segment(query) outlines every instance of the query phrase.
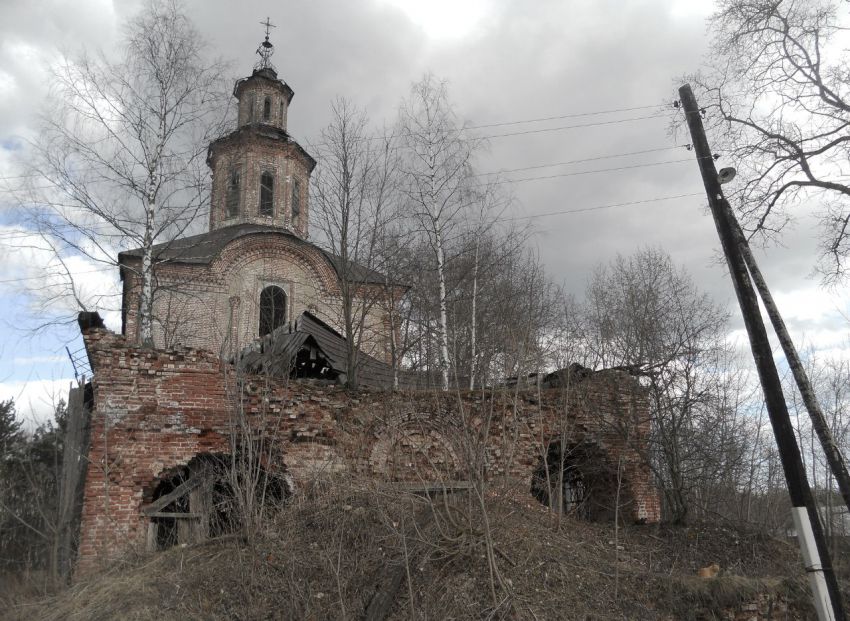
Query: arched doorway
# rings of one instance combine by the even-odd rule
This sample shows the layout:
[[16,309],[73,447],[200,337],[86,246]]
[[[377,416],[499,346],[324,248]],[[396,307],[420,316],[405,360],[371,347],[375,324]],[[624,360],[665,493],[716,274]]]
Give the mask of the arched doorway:
[[[179,544],[195,543],[242,529],[246,506],[272,505],[286,500],[291,494],[291,485],[285,473],[268,473],[259,463],[248,469],[235,467],[229,454],[199,454],[186,465],[168,470],[161,476],[152,493],[152,501],[141,510],[150,519],[147,536],[147,549],[152,550],[164,549]],[[246,494],[254,501],[246,504]]]
[[548,444],[545,454],[540,456],[532,476],[531,493],[538,501],[554,510],[558,510],[578,518],[593,521],[613,520],[619,508],[620,515],[629,514],[632,502],[623,474],[623,469],[610,459],[607,453],[595,443],[587,441],[561,443],[560,441],[553,441]]

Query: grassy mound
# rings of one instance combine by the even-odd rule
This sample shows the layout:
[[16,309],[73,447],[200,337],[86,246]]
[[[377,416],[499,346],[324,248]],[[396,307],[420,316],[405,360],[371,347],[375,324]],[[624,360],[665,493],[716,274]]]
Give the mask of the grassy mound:
[[[261,531],[250,537],[231,536],[121,561],[102,573],[81,579],[73,586],[46,599],[16,603],[7,609],[10,619],[86,620],[117,619],[347,619],[375,615],[383,606],[391,619],[720,619],[731,610],[758,600],[790,602],[796,619],[809,617],[807,587],[796,549],[785,542],[714,525],[697,527],[631,526],[615,531],[613,524],[594,524],[557,516],[528,498],[489,493],[482,499],[471,493],[428,499],[344,481],[311,488],[274,514]],[[722,567],[718,578],[696,578],[696,569],[713,563]]]

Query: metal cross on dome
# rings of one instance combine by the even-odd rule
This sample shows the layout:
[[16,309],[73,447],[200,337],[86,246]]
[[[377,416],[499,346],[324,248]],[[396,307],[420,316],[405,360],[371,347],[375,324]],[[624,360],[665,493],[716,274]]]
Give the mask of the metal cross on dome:
[[256,53],[260,56],[260,59],[255,66],[256,70],[267,69],[275,70],[275,69],[270,60],[270,59],[274,52],[274,46],[269,40],[270,29],[276,27],[275,25],[270,22],[270,18],[268,17],[264,22],[260,22],[260,24],[265,26],[265,38],[264,40],[257,49]]

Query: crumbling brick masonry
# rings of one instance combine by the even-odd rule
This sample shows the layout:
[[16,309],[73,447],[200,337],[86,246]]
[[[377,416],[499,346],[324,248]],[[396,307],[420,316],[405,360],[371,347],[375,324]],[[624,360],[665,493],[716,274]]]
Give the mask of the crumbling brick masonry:
[[[93,371],[94,396],[77,565],[78,572],[86,572],[131,548],[150,547],[150,517],[141,512],[164,478],[200,455],[228,454],[240,420],[252,434],[273,434],[279,441],[281,463],[267,465],[286,472],[296,494],[300,483],[318,471],[345,470],[393,481],[455,481],[467,478],[464,460],[471,445],[483,450],[488,480],[526,494],[539,494],[556,461],[565,466],[565,506],[592,487],[597,505],[614,504],[613,490],[617,488],[621,514],[635,521],[656,522],[660,515],[659,499],[647,467],[640,454],[649,426],[647,397],[634,379],[619,371],[601,371],[574,382],[575,386],[526,391],[507,389],[458,394],[427,392],[349,392],[340,387],[255,376],[241,377],[212,353],[194,349],[160,350],[138,347],[94,321],[82,328]],[[597,510],[591,517],[607,517]]]

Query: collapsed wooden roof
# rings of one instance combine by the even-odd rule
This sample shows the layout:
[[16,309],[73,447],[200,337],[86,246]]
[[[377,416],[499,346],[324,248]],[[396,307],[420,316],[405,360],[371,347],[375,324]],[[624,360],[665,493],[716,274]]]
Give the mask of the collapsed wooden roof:
[[[237,368],[247,373],[269,375],[279,377],[308,377],[345,382],[347,370],[347,342],[345,337],[310,312],[305,311],[297,320],[280,327],[242,350],[235,361]],[[358,383],[365,387],[390,389],[393,385],[393,368],[389,365],[360,350],[358,357]],[[418,374],[399,370],[399,383],[401,387],[417,387],[425,380]]]

